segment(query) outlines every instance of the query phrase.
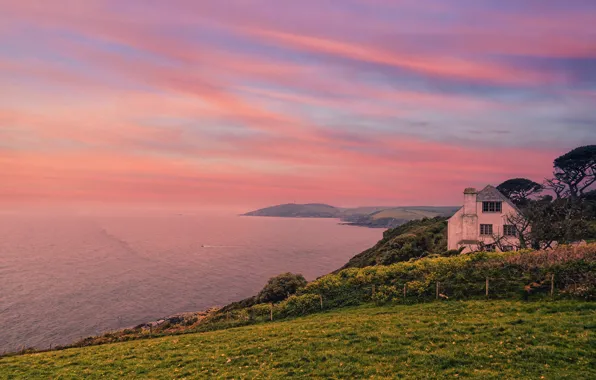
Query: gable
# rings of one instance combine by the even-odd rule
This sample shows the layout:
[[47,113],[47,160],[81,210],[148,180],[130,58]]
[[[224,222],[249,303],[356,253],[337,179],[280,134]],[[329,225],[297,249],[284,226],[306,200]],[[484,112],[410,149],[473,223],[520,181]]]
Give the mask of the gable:
[[460,207],[452,216],[448,218],[448,222],[452,222],[450,221],[454,220],[458,219],[461,215],[463,211],[463,207]]
[[496,201],[500,201],[506,203],[517,212],[520,212],[513,202],[499,191],[493,186],[488,185],[477,194],[477,202]]

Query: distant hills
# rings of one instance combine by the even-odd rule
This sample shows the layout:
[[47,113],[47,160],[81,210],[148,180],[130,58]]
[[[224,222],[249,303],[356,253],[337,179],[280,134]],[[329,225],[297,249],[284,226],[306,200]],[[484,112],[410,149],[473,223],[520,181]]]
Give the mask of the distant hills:
[[325,204],[314,203],[308,204],[297,204],[292,203],[268,207],[243,214],[245,216],[278,217],[303,218],[336,218],[341,219],[343,223],[353,225],[363,226],[375,228],[390,228],[398,226],[412,220],[416,220],[424,218],[443,217],[448,217],[454,214],[459,207],[453,206],[445,206],[441,207],[425,206],[387,207],[382,206],[374,207],[340,208]]
[[338,218],[340,214],[340,209],[329,205],[312,203],[314,204],[285,204],[273,206],[249,212],[242,216],[257,216],[280,217],[309,218]]

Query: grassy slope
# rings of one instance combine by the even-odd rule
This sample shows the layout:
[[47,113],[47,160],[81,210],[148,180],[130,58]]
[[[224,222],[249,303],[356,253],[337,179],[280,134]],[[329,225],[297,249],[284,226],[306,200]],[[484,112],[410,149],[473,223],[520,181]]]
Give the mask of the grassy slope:
[[0,378],[116,378],[179,378],[210,377],[235,378],[311,376],[343,378],[386,377],[434,378],[441,377],[522,378],[571,379],[596,378],[596,342],[594,336],[596,325],[596,304],[574,301],[541,302],[531,303],[503,301],[448,302],[378,307],[370,305],[333,311],[288,321],[268,323],[206,333],[176,336],[4,358],[0,359]]

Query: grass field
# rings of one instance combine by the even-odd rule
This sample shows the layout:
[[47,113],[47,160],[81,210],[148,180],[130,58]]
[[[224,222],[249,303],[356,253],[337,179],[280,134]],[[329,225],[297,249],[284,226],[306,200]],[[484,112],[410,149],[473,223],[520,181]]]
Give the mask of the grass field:
[[478,301],[452,302],[377,307],[370,305],[342,309],[287,321],[261,324],[213,332],[175,336],[51,352],[0,358],[0,378],[149,378],[278,378],[301,377],[346,378],[436,378],[451,377],[559,379],[596,379],[596,303],[572,301],[542,302]]

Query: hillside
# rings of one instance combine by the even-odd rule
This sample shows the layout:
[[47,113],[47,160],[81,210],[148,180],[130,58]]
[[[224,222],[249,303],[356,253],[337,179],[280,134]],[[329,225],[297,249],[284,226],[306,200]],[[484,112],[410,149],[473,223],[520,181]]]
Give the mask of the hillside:
[[264,323],[226,330],[168,337],[0,358],[0,378],[28,379],[37,378],[302,378],[310,377],[331,378],[436,378],[473,377],[487,379],[515,378],[576,379],[596,378],[593,359],[596,355],[596,342],[594,338],[596,303],[576,301],[538,302],[487,301],[429,303],[410,305],[352,307],[281,322]]
[[393,228],[409,221],[440,216],[445,217],[451,216],[459,208],[450,206],[444,207],[423,206],[405,207],[373,207],[339,208],[324,204],[283,204],[253,211],[243,214],[243,216],[293,217],[332,218],[339,218],[346,224],[377,228]]
[[406,261],[412,258],[420,258],[432,254],[444,254],[447,250],[447,219],[439,216],[431,219],[414,220],[384,232],[383,237],[375,246],[364,251],[350,259],[340,270],[350,268],[361,268],[373,265],[386,265],[401,261]]

